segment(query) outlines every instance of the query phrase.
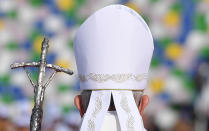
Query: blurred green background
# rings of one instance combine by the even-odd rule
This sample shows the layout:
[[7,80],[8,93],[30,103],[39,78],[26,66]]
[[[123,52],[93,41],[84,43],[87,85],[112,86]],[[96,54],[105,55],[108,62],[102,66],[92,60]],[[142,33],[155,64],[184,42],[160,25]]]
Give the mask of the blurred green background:
[[[123,4],[129,6],[140,14],[148,24],[154,37],[155,48],[150,70],[149,75],[149,85],[145,92],[150,96],[150,103],[145,112],[144,119],[146,128],[151,131],[209,131],[209,0],[0,0],[0,131],[21,131],[28,130],[30,118],[31,110],[33,106],[33,89],[23,69],[10,70],[10,64],[14,62],[27,61],[39,61],[41,43],[44,35],[50,37],[50,46],[47,58],[48,63],[54,63],[72,69],[76,72],[76,68],[73,49],[73,39],[76,31],[80,25],[90,14],[103,7],[110,4]],[[79,93],[79,85],[77,75],[69,76],[63,73],[59,73],[49,86],[46,91],[44,107],[43,130],[52,131],[74,131],[78,130],[80,120],[80,116],[73,104],[74,96]],[[30,68],[33,80],[37,80],[37,74],[38,70],[35,68]],[[50,75],[50,70],[47,70],[47,74]]]

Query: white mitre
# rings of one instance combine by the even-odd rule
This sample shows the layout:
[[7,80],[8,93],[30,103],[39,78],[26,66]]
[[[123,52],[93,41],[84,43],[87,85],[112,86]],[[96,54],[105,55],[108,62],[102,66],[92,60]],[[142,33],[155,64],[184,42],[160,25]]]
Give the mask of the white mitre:
[[77,31],[74,41],[74,46],[76,62],[80,81],[80,86],[81,90],[92,90],[89,104],[81,125],[80,131],[100,131],[104,129],[106,115],[110,104],[111,96],[112,94],[118,118],[121,131],[144,131],[143,121],[140,115],[133,96],[132,90],[144,90],[147,84],[147,76],[154,48],[152,35],[147,25],[141,16],[137,14],[134,10],[122,5],[110,5],[97,11],[86,20]]

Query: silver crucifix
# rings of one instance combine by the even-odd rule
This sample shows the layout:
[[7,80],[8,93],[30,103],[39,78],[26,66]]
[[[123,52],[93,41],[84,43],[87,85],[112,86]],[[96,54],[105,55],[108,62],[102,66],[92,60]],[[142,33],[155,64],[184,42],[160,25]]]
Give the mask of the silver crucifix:
[[[49,64],[47,64],[46,59],[47,51],[48,53],[49,43],[48,45],[49,40],[46,38],[45,37],[42,43],[41,54],[40,61],[38,62],[29,62],[15,63],[10,65],[11,69],[20,68],[18,67],[23,67],[30,81],[30,82],[34,88],[34,100],[35,104],[33,109],[32,110],[31,118],[30,123],[30,131],[41,131],[42,118],[43,114],[43,109],[42,111],[44,96],[45,90],[46,88],[52,80],[56,73],[59,72],[63,72],[68,74],[71,75],[73,74],[73,71],[68,69],[63,68],[57,65]],[[39,72],[38,81],[36,85],[32,80],[29,72],[26,67],[39,67]],[[45,72],[46,68],[50,68],[54,70],[54,71],[45,84],[44,82],[43,84],[44,75],[45,77]]]

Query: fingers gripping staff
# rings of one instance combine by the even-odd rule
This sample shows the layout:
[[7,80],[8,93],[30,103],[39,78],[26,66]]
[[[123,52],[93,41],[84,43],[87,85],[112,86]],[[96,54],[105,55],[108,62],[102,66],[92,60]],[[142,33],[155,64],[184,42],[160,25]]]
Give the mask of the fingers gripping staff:
[[120,126],[120,130],[125,131],[143,131],[145,130],[142,119],[140,115],[133,97],[132,90],[144,90],[147,84],[147,76],[153,51],[154,50],[153,39],[149,28],[140,15],[137,14],[134,10],[122,5],[110,5],[97,11],[86,20],[78,30],[74,42],[74,47],[76,60],[80,81],[80,86],[82,90],[92,90],[92,92],[88,108],[84,116],[81,126],[80,131],[100,131],[103,123],[104,117],[110,104],[111,96],[112,94]]

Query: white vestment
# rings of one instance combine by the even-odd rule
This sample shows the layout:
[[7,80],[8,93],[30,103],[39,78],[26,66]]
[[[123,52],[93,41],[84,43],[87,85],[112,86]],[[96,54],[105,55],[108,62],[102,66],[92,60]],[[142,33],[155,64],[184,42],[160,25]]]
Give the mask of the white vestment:
[[101,128],[101,131],[121,131],[120,127],[119,122],[116,111],[108,111],[105,116],[104,119],[104,121]]
[[[115,111],[108,111],[105,116],[104,119],[103,123],[101,127],[101,131],[121,131],[121,130],[118,117],[117,116],[117,112]],[[143,130],[146,131],[146,129]]]

